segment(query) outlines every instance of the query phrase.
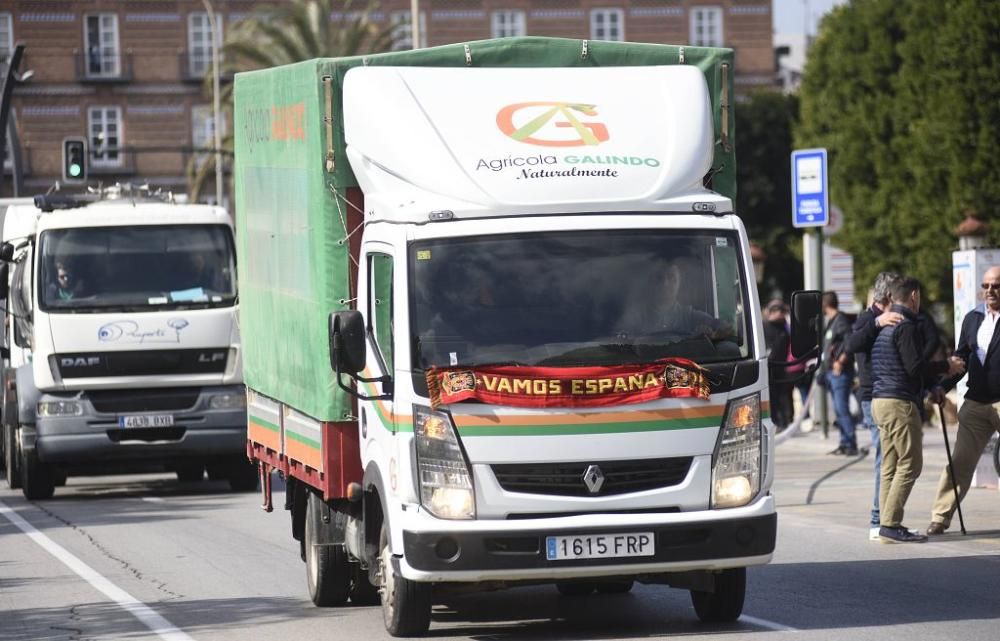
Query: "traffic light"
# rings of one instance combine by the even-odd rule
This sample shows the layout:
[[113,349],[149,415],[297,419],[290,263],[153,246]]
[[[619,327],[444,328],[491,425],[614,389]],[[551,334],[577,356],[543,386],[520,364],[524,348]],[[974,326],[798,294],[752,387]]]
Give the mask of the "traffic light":
[[62,173],[63,181],[69,183],[80,183],[85,182],[87,171],[87,147],[85,138],[65,138],[63,142],[63,166]]

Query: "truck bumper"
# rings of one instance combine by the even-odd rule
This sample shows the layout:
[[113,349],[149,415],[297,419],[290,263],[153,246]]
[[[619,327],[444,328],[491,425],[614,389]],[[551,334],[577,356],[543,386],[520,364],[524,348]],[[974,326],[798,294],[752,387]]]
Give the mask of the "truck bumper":
[[[82,405],[82,416],[38,417],[34,429],[25,429],[23,447],[36,449],[40,460],[46,463],[73,466],[115,462],[169,463],[184,460],[239,456],[245,454],[246,428],[246,412],[244,407],[216,408],[212,406],[212,397],[244,394],[243,386],[229,385],[178,391],[184,402],[171,407],[169,401],[161,401],[158,409],[146,409],[142,401],[147,390],[118,390],[114,402],[94,402],[86,391],[72,398]],[[174,425],[165,427],[120,427],[118,418],[127,415],[171,415]],[[43,394],[38,402],[66,401],[68,397]]]
[[[697,570],[713,570],[763,564],[769,562],[775,546],[776,520],[773,497],[767,496],[744,508],[668,514],[616,514],[499,522],[492,527],[489,522],[444,522],[450,527],[417,531],[403,528],[403,555],[398,563],[403,577],[419,581],[553,580],[607,576],[638,576]],[[619,535],[640,532],[653,532],[655,547],[653,556],[552,561],[546,558],[546,536]]]

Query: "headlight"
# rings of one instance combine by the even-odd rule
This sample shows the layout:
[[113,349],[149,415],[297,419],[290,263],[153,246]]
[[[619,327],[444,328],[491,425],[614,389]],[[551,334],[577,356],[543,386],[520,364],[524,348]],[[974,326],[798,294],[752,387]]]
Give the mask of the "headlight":
[[755,394],[729,402],[716,447],[713,468],[712,508],[728,508],[746,505],[758,494],[761,486],[761,467],[762,431],[759,395]]
[[211,409],[220,410],[242,409],[246,407],[246,396],[242,393],[224,393],[215,395],[210,398],[209,405]]
[[414,405],[413,411],[419,486],[421,504],[435,516],[447,519],[471,519],[475,517],[474,495],[470,471],[450,419],[446,413],[434,411],[428,408]]
[[48,417],[83,416],[83,406],[79,401],[71,400],[57,401],[39,402],[37,405],[37,416],[43,418]]

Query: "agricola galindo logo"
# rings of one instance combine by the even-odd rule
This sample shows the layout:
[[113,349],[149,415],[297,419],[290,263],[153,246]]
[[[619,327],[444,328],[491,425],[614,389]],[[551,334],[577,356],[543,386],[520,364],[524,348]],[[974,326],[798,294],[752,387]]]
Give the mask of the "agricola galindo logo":
[[501,132],[516,141],[528,144],[546,147],[570,147],[595,146],[609,140],[610,136],[606,125],[595,118],[598,114],[596,105],[579,103],[551,101],[535,101],[518,103],[505,106],[497,113],[496,122]]

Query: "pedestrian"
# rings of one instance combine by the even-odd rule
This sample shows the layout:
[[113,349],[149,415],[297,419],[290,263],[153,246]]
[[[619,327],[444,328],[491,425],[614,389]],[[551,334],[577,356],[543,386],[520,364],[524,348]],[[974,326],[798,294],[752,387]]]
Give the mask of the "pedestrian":
[[901,278],[896,272],[883,271],[876,276],[871,295],[872,302],[868,308],[860,313],[852,327],[852,331],[844,343],[844,353],[855,357],[859,383],[860,403],[862,410],[864,425],[868,428],[871,439],[870,451],[874,453],[874,494],[870,515],[869,540],[879,540],[880,519],[879,504],[882,452],[878,427],[872,415],[872,379],[871,354],[875,341],[883,327],[894,325],[904,318],[900,313],[889,311],[892,285]]
[[910,277],[904,277],[894,282],[891,288],[891,311],[902,315],[900,322],[881,329],[872,349],[872,414],[878,426],[882,453],[879,505],[880,509],[880,540],[891,542],[925,542],[928,538],[903,526],[904,507],[914,483],[922,471],[922,424],[918,407],[925,386],[932,387],[938,374],[956,375],[962,371],[962,364],[956,360],[948,362],[928,362],[923,354],[923,341],[917,321],[921,298],[919,281]]
[[855,426],[855,420],[850,410],[850,396],[854,380],[854,363],[843,353],[843,341],[851,333],[851,324],[846,315],[839,311],[839,302],[836,292],[828,291],[822,294],[822,309],[826,321],[824,339],[824,353],[821,366],[824,379],[832,397],[836,422],[840,433],[839,446],[829,454],[854,456],[858,454]]
[[764,332],[769,366],[769,394],[772,421],[779,430],[786,428],[792,421],[793,408],[791,383],[784,366],[789,353],[789,334],[784,301],[780,299],[772,299],[765,308]]
[[[965,316],[956,349],[952,358],[961,359],[968,369],[968,387],[959,415],[959,426],[952,458],[952,463],[960,501],[967,491],[979,459],[993,434],[1000,430],[1000,345],[1000,334],[997,330],[1000,318],[1000,267],[991,267],[986,272],[981,284],[983,302]],[[948,528],[957,505],[951,477],[947,465],[942,472],[927,534],[932,536],[943,534]],[[958,376],[945,382],[948,389],[958,382]]]

